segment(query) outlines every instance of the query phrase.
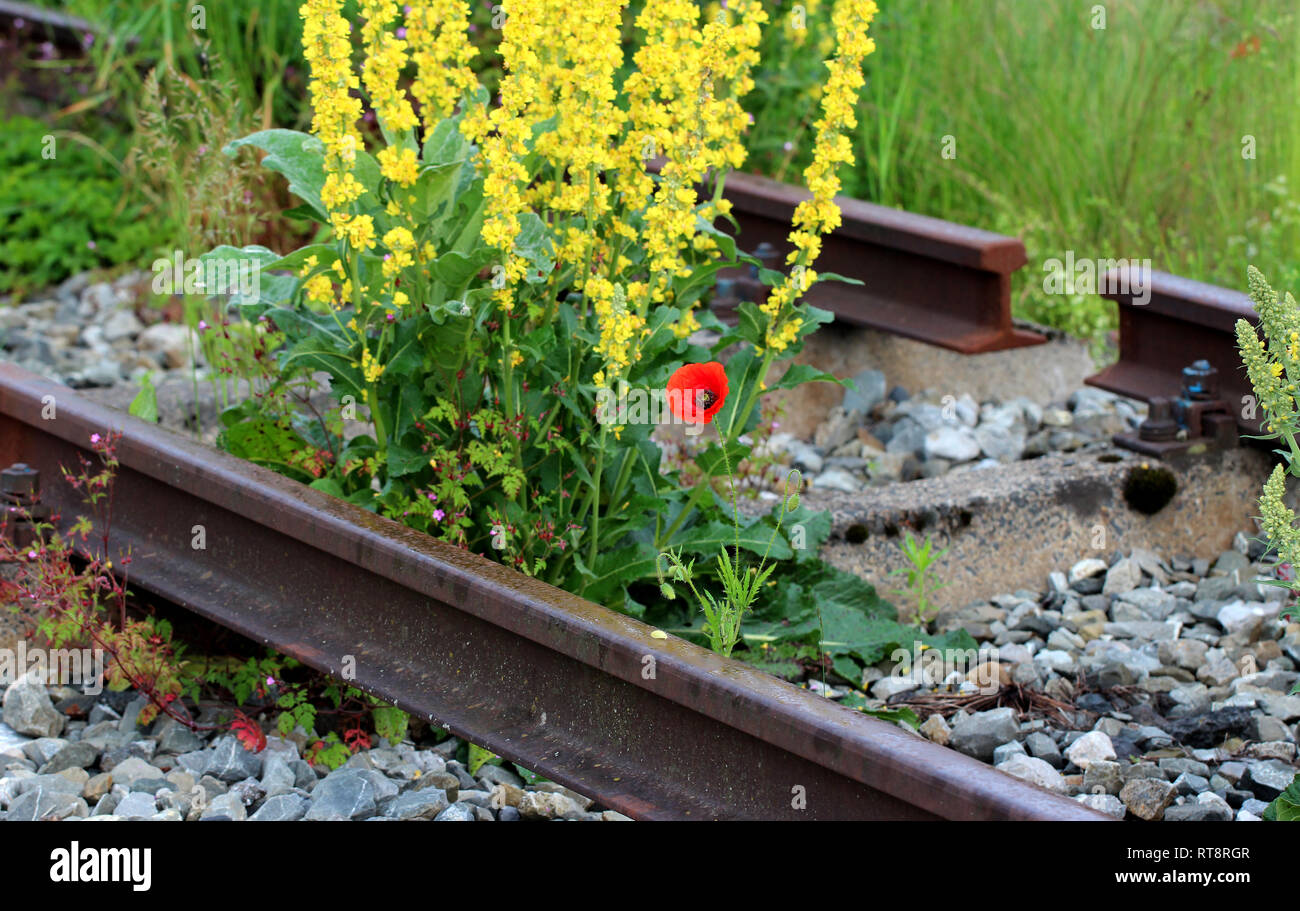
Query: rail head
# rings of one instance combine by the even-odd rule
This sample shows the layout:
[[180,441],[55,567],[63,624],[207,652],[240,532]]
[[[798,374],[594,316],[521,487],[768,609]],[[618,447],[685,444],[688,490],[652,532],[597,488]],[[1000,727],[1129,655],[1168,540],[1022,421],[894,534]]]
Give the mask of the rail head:
[[1112,269],[1107,271],[1101,285],[1101,296],[1114,301],[1124,308],[1141,308],[1147,312],[1202,326],[1217,331],[1234,333],[1236,321],[1241,318],[1253,323],[1259,320],[1249,296],[1241,292],[1157,271],[1139,272],[1135,266],[1128,269]]
[[[1027,264],[1027,255],[1023,244],[1019,239],[948,221],[838,195],[834,200],[841,210],[842,224],[835,232],[842,236],[888,248],[987,272],[1008,275]],[[813,195],[806,189],[747,172],[735,172],[726,177],[725,196],[737,207],[746,212],[780,221],[790,221],[797,204]]]
[[[267,537],[264,572],[274,575],[276,553],[287,553],[289,540],[335,564],[427,599],[439,611],[474,617],[482,629],[533,644],[532,654],[551,654],[682,708],[681,718],[703,731],[734,730],[833,775],[916,807],[917,815],[961,819],[1107,819],[1083,805],[1010,777],[972,759],[677,638],[658,639],[649,626],[256,466],[125,414],[95,405],[65,388],[5,363],[0,366],[0,458],[40,463],[36,453],[26,451],[48,438],[85,451],[90,434],[112,429],[122,432],[117,454],[123,469],[165,486],[173,496],[190,498],[196,509],[219,509],[244,525],[242,535]],[[420,667],[375,668],[371,678],[352,681],[421,714],[444,713],[446,706],[429,707],[430,682],[444,671],[430,655]],[[544,770],[573,787],[592,783],[530,750],[523,738],[499,743],[489,731],[462,731],[506,756]],[[154,572],[164,589],[166,572],[195,557],[150,537],[147,516],[135,541],[147,541],[155,551]],[[277,645],[277,619],[244,607],[246,613],[227,624]],[[361,614],[383,608],[359,606],[357,616],[335,632],[344,639],[383,627],[383,618]],[[312,611],[313,592],[286,590],[279,593],[300,615]],[[631,815],[654,817],[664,808],[644,808],[630,798],[618,807]],[[528,695],[503,688],[495,697],[526,702]],[[304,658],[319,669],[338,672],[328,661],[313,660],[309,649]],[[42,410],[53,400],[58,418],[43,421]],[[219,617],[227,605],[206,605],[206,614]],[[648,679],[644,673],[648,655],[657,669]],[[137,560],[135,579],[149,587]]]

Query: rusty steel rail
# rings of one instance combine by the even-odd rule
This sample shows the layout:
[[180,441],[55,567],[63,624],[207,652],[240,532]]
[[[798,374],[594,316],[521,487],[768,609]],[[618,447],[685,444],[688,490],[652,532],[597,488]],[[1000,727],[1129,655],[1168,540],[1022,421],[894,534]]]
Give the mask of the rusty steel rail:
[[1119,304],[1119,360],[1084,381],[1088,384],[1140,400],[1176,396],[1182,384],[1184,369],[1197,360],[1206,360],[1216,370],[1220,396],[1233,412],[1242,434],[1259,434],[1262,417],[1248,418],[1249,410],[1243,407],[1254,394],[1237,349],[1235,325],[1239,318],[1256,324],[1259,319],[1247,294],[1159,272],[1148,272],[1144,279],[1151,298],[1144,304],[1139,302],[1130,282],[1120,282],[1120,272],[1111,269],[1102,283],[1102,296]]
[[[1043,343],[1045,336],[1012,326],[1010,295],[1010,275],[1028,262],[1023,243],[1018,239],[846,197],[836,197],[842,212],[842,225],[826,237],[815,269],[862,280],[861,286],[829,281],[815,286],[804,296],[808,302],[835,313],[837,322],[877,329],[968,354],[980,353]],[[806,189],[748,173],[732,173],[725,179],[724,194],[740,227],[739,243],[748,252],[765,242],[776,248],[781,264],[792,247],[786,240],[796,205],[811,195]]]
[[58,470],[88,453],[90,434],[121,431],[111,551],[131,554],[130,582],[336,677],[353,666],[352,684],[637,819],[1106,819],[1071,799],[1045,791],[899,729],[676,638],[655,639],[651,627],[189,439],[81,399],[69,389],[0,363],[0,463],[25,462],[45,474],[42,501],[70,518],[81,506]]

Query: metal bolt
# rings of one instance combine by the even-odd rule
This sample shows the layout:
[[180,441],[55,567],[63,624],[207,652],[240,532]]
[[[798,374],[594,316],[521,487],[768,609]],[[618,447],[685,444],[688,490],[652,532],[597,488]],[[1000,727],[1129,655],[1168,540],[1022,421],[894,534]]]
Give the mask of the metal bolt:
[[1206,359],[1199,359],[1183,369],[1183,396],[1189,399],[1205,401],[1212,400],[1218,397],[1218,371]]
[[0,494],[6,499],[16,502],[30,502],[34,500],[39,492],[40,482],[40,474],[38,470],[31,468],[24,463],[16,463],[7,468],[0,471]]
[[1148,417],[1138,428],[1139,439],[1152,442],[1159,442],[1170,441],[1176,438],[1179,427],[1173,417],[1172,402],[1166,397],[1155,397],[1150,400]]

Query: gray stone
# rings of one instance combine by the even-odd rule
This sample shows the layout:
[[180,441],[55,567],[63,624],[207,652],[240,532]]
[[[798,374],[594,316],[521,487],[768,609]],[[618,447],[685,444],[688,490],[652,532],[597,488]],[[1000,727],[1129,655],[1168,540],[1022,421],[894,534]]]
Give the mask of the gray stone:
[[490,764],[486,764],[479,769],[479,778],[493,784],[506,784],[521,788],[525,785],[522,778],[501,766]]
[[269,797],[257,811],[250,817],[250,821],[295,821],[304,818],[311,805],[311,801],[306,798],[294,793],[284,793]]
[[171,369],[181,368],[189,365],[191,345],[191,333],[186,326],[174,323],[158,323],[143,330],[137,340],[137,346],[140,351],[159,355],[162,366]]
[[1222,606],[1217,615],[1217,622],[1230,634],[1251,634],[1261,626],[1265,620],[1274,616],[1278,613],[1276,604],[1270,606],[1242,601],[1234,601]]
[[842,469],[831,468],[818,475],[812,482],[813,489],[827,489],[853,493],[862,489],[863,483],[852,474]]
[[1202,804],[1188,802],[1181,805],[1170,806],[1165,811],[1162,818],[1166,821],[1172,822],[1189,821],[1195,822],[1216,821],[1232,821],[1233,813],[1230,807],[1224,802],[1222,806]]
[[1128,781],[1121,790],[1119,797],[1129,812],[1143,820],[1152,821],[1161,819],[1166,809],[1173,801],[1175,794],[1173,786],[1166,781],[1149,778],[1135,778]]
[[37,787],[25,791],[14,799],[3,818],[8,821],[31,821],[65,819],[72,816],[85,817],[90,815],[89,805],[77,793],[43,787]]
[[1182,773],[1174,780],[1173,785],[1179,795],[1192,795],[1209,790],[1210,782],[1204,777],[1188,773]]
[[114,815],[127,819],[150,819],[158,810],[154,796],[145,792],[131,792],[120,800],[113,811]]
[[184,753],[176,757],[176,765],[197,777],[201,777],[206,774],[212,755],[209,751],[194,751],[188,753]]
[[305,818],[313,820],[329,820],[362,819],[375,815],[378,810],[378,797],[371,777],[362,770],[350,769],[341,769],[331,773],[317,785],[312,794],[312,805]]
[[1110,737],[1099,731],[1093,731],[1085,734],[1068,747],[1065,752],[1066,758],[1077,767],[1086,770],[1091,762],[1098,760],[1112,761],[1117,757]]
[[847,413],[858,412],[866,414],[886,398],[886,381],[883,372],[873,369],[865,369],[852,378],[854,385],[846,388],[842,406]]
[[942,458],[954,462],[962,462],[977,458],[981,450],[980,443],[973,432],[968,427],[945,425],[929,431],[924,438],[923,449],[926,458]]
[[283,757],[274,755],[267,758],[264,763],[261,786],[268,797],[287,793],[297,786],[297,778],[294,771]]
[[1126,558],[1120,560],[1108,569],[1102,593],[1112,595],[1122,594],[1131,591],[1140,585],[1142,577],[1141,569],[1135,561]]
[[183,725],[174,723],[167,728],[158,739],[158,750],[162,752],[181,754],[203,750],[205,745],[203,739]]
[[1066,782],[1059,772],[1043,760],[1022,754],[1016,754],[996,766],[1000,771],[1047,789],[1062,793],[1067,791]]
[[574,800],[564,794],[543,792],[525,792],[518,808],[524,819],[574,819],[582,817],[583,810]]
[[1178,639],[1159,643],[1158,655],[1161,662],[1167,665],[1173,665],[1194,671],[1203,664],[1209,647],[1203,642],[1185,639]]
[[1097,759],[1090,761],[1089,765],[1084,774],[1083,783],[1083,789],[1089,793],[1102,793],[1117,795],[1122,788],[1124,781],[1122,774],[1122,767],[1119,762]]
[[1246,774],[1242,776],[1240,785],[1255,794],[1258,799],[1271,801],[1287,788],[1296,777],[1297,771],[1295,767],[1285,761],[1273,759],[1257,761],[1249,764]]
[[1208,779],[1211,774],[1211,770],[1207,764],[1191,758],[1181,757],[1169,757],[1158,760],[1159,768],[1168,777],[1177,777],[1187,773]]
[[57,737],[63,732],[67,717],[56,711],[45,687],[35,676],[28,673],[5,689],[3,700],[3,722],[18,733],[34,737]]
[[231,785],[228,792],[237,796],[246,807],[254,806],[262,801],[266,797],[266,792],[257,779],[248,778]]
[[815,474],[821,471],[824,465],[823,457],[812,446],[796,441],[788,450],[791,456],[791,462],[793,466],[807,473]]
[[897,694],[909,692],[919,688],[919,682],[907,676],[895,675],[889,675],[878,680],[871,686],[870,691],[876,699],[887,700]]
[[1026,737],[1025,745],[1030,755],[1043,760],[1058,769],[1064,766],[1064,760],[1056,743],[1050,736],[1041,732],[1033,732]]
[[68,745],[69,741],[61,738],[49,737],[41,737],[24,744],[22,751],[26,759],[39,766],[46,764],[61,750]]
[[1104,629],[1105,633],[1120,639],[1136,639],[1150,641],[1173,640],[1178,630],[1178,625],[1172,622],[1146,621],[1127,621],[1106,623]]
[[234,821],[244,821],[247,817],[247,811],[244,803],[238,794],[234,792],[230,792],[215,797],[202,812],[200,818],[205,819],[224,818]]
[[817,428],[814,434],[814,443],[824,451],[833,450],[854,437],[857,429],[861,425],[864,415],[860,413],[851,413],[838,406],[829,410],[826,418]]
[[435,817],[435,821],[461,821],[474,822],[478,819],[474,806],[466,803],[453,803]]
[[893,434],[886,444],[886,452],[894,453],[917,454],[921,452],[925,444],[927,431],[921,424],[909,417],[905,417],[893,424]]
[[127,310],[118,310],[110,315],[103,323],[103,338],[110,343],[134,337],[143,329],[143,325],[133,312]]
[[261,755],[248,752],[234,735],[225,735],[217,740],[212,751],[205,772],[227,783],[238,781],[251,777],[257,778],[261,773],[262,761]]
[[1080,794],[1075,799],[1079,802],[1093,809],[1119,819],[1123,819],[1125,815],[1125,806],[1119,798],[1110,794]]
[[67,769],[78,768],[85,769],[94,765],[99,753],[95,747],[85,743],[77,742],[68,744],[62,748],[46,763],[40,769],[41,774],[53,774]]
[[1019,459],[1025,450],[1026,436],[1022,425],[1007,425],[1000,423],[984,422],[974,429],[974,437],[981,453],[986,457],[996,459],[1001,462],[1011,462]]
[[128,787],[137,779],[152,779],[165,777],[165,772],[136,756],[132,756],[113,766],[111,772],[115,784],[121,784]]
[[1231,575],[1235,573],[1246,573],[1250,567],[1250,560],[1242,553],[1236,549],[1222,552],[1213,565],[1210,571],[1215,574]]
[[389,806],[385,815],[396,819],[409,820],[434,819],[450,807],[446,793],[433,787],[418,791],[412,791],[399,795]]
[[1025,748],[1019,741],[1012,741],[995,748],[993,756],[993,762],[995,766],[999,766],[1014,756],[1019,755],[1027,755]]
[[1136,588],[1118,595],[1117,600],[1123,603],[1129,604],[1137,608],[1151,620],[1164,620],[1172,614],[1176,606],[1177,598],[1169,593],[1149,588]]
[[1225,686],[1238,676],[1238,670],[1232,662],[1222,657],[1207,661],[1204,665],[1196,669],[1196,676],[1198,680],[1209,686],[1216,687]]
[[970,715],[953,726],[950,745],[957,750],[985,761],[991,760],[995,749],[1000,745],[1016,738],[1019,731],[1013,708],[1004,707]]

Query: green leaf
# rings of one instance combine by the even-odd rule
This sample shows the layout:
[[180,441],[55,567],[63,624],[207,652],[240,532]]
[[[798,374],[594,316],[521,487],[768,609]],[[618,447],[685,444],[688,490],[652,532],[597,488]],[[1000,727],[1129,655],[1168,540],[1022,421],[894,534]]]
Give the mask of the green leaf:
[[[677,535],[669,544],[672,548],[680,547],[683,552],[710,555],[717,553],[721,548],[735,546],[737,539],[736,529],[729,522],[711,521],[703,525],[694,527]],[[795,555],[780,533],[773,535],[771,528],[762,523],[756,523],[739,531],[739,546],[761,556],[766,552],[769,559],[778,560],[789,559]]]
[[289,190],[325,217],[329,216],[320,196],[325,179],[323,142],[311,135],[286,129],[272,129],[257,132],[229,143],[223,151],[232,157],[240,147],[250,146],[266,152],[260,164],[283,175],[289,180]]
[[468,255],[452,251],[443,252],[435,262],[432,268],[433,277],[457,294],[474,276],[495,258],[495,251],[488,247],[480,247]]
[[153,383],[152,372],[148,372],[142,376],[140,390],[131,402],[128,410],[131,415],[151,423],[157,423],[159,417],[156,388]]
[[334,381],[332,388],[335,398],[348,393],[354,395],[360,404],[365,398],[365,383],[360,369],[351,365],[353,360],[350,351],[340,350],[334,338],[319,334],[306,337],[293,346],[281,359],[281,369],[285,369],[295,362],[328,372]]
[[767,390],[793,389],[804,383],[811,382],[829,382],[844,386],[847,382],[807,364],[797,363],[790,366],[780,380],[770,385]]
[[475,776],[483,765],[499,759],[494,753],[471,742],[468,746],[468,755],[467,770],[471,776]]
[[829,272],[817,272],[817,283],[825,281],[833,281],[851,284],[860,286],[865,284],[861,280],[844,276],[837,273]]
[[388,450],[388,458],[387,463],[389,476],[394,478],[412,474],[417,472],[429,464],[429,456],[424,453],[410,449],[396,443],[390,443]]
[[882,720],[906,725],[914,730],[919,728],[920,722],[914,711],[907,707],[901,707],[874,709],[865,707],[859,708],[863,713]]
[[380,736],[385,738],[394,746],[402,742],[406,737],[409,715],[402,710],[392,706],[382,706],[372,709],[372,716],[376,733]]
[[725,476],[728,459],[733,473],[737,464],[751,453],[752,447],[737,441],[732,441],[726,444],[725,453],[723,447],[715,443],[711,443],[695,457],[695,464],[709,477]]
[[458,118],[448,118],[439,122],[427,136],[422,151],[422,159],[425,164],[436,166],[452,164],[464,161],[469,151],[469,144],[458,130]]

